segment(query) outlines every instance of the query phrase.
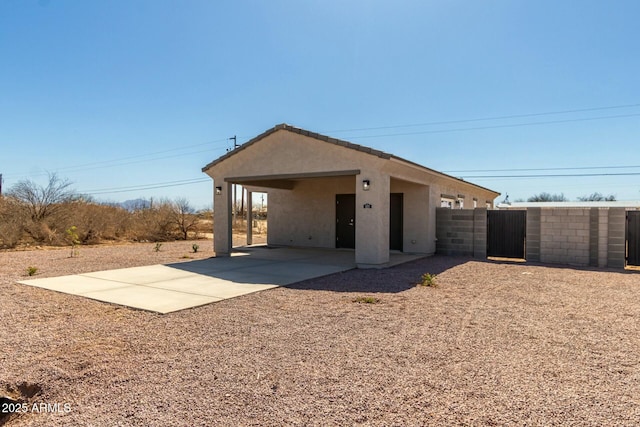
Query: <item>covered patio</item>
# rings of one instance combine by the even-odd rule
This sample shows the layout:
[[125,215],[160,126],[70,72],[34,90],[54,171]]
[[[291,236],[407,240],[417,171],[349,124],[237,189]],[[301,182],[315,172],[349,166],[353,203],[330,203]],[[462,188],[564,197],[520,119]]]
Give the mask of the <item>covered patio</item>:
[[[424,256],[435,253],[435,208],[440,206],[442,194],[455,194],[461,199],[483,203],[491,203],[498,193],[432,170],[384,152],[321,135],[288,125],[278,125],[207,165],[202,170],[214,179],[214,249],[217,256],[229,256],[232,252],[232,228],[233,184],[240,184],[248,190],[247,210],[251,211],[252,192],[266,192],[268,196],[268,245],[273,246],[349,249],[354,250],[354,261],[359,268],[381,268],[389,265],[391,253],[395,251]],[[252,244],[251,227],[247,227],[247,243]]]

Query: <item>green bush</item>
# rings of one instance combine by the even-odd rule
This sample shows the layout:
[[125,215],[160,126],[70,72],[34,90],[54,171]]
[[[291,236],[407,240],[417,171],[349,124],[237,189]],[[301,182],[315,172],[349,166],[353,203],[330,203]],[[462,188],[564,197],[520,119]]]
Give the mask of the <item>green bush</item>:
[[376,304],[381,302],[382,301],[378,298],[372,297],[366,297],[362,296],[354,299],[353,302],[357,303],[372,304]]
[[422,286],[433,287],[437,287],[437,284],[435,280],[436,279],[436,275],[434,274],[426,273],[421,276],[422,281],[421,284]]

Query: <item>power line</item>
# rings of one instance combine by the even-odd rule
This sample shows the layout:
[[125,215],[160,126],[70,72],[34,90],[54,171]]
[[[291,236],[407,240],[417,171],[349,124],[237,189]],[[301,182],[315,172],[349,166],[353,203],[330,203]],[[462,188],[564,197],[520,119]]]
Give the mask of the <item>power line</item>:
[[640,164],[635,166],[601,166],[579,167],[565,167],[543,168],[524,168],[502,169],[483,169],[461,170],[454,170],[442,171],[445,173],[454,173],[487,172],[506,172],[529,171],[549,171],[572,170],[581,170],[604,169],[627,169],[640,168]]
[[[122,166],[206,152],[225,147],[221,146],[210,147],[206,150],[193,151],[184,153],[184,149],[199,147],[219,142],[227,142],[229,138],[222,138],[211,141],[154,152],[82,164],[84,165],[58,168],[57,171],[79,171]],[[335,130],[327,132],[339,132],[373,130],[392,129],[446,124],[463,123],[552,115],[639,107],[639,104],[620,105],[533,113],[513,115],[509,115],[467,119],[388,126]],[[423,134],[457,132],[479,130],[552,124],[587,121],[632,117],[640,116],[639,114],[618,115],[534,122],[473,127],[384,134],[346,137],[351,139],[417,135]],[[458,173],[463,172],[492,172],[533,171],[574,170],[628,168],[636,168],[640,166],[602,166],[598,167],[550,168],[479,170],[449,171]],[[174,152],[181,151],[181,153],[145,159],[147,157]],[[169,186],[182,185],[184,184],[172,184]],[[480,178],[486,178],[490,176],[481,176]],[[595,176],[593,175],[579,175],[583,176]],[[238,145],[234,143],[234,149]]]
[[211,182],[210,178],[199,178],[195,179],[183,180],[148,184],[135,186],[123,187],[116,187],[93,190],[79,192],[83,194],[95,195],[106,194],[128,192],[148,190],[161,188],[165,188],[186,185],[196,184],[206,182]]
[[[174,154],[167,156],[155,157],[146,159],[130,161],[126,161],[124,160],[137,159],[182,150],[185,148],[190,148],[202,146],[221,141],[226,141],[226,139],[197,144],[184,147],[137,155],[90,163],[85,163],[81,165],[62,167],[56,169],[56,172],[64,171],[73,172],[77,172],[85,170],[90,170],[99,169],[122,166],[141,163],[158,160],[181,157],[196,154],[208,152],[226,147],[224,146],[219,146],[211,147],[205,150],[190,151]],[[42,173],[38,174],[31,174],[31,176],[36,175],[44,175],[47,173]],[[20,176],[18,174],[9,176]]]
[[[118,161],[134,159],[143,157],[152,156],[159,154],[163,154],[171,152],[180,151],[185,149],[203,146],[225,141],[225,139],[219,139],[215,140],[202,143],[194,144],[170,149],[154,152],[119,158],[97,162],[89,163],[85,165],[89,166],[96,165],[107,163],[118,162]],[[214,148],[220,148],[219,146]],[[201,150],[197,152],[202,152]]]
[[597,111],[616,109],[631,108],[640,107],[640,104],[626,104],[622,105],[608,106],[568,110],[563,110],[546,112],[530,113],[513,115],[495,116],[479,118],[439,121],[421,123],[398,125],[383,126],[375,127],[361,128],[345,129],[325,131],[326,132],[347,132],[354,131],[375,130],[392,129],[412,127],[430,126],[437,125],[463,123],[509,119],[563,114],[582,112]]
[[576,122],[601,120],[619,118],[635,117],[640,116],[640,112],[635,114],[618,115],[608,116],[604,116],[585,118],[560,120],[510,124],[475,127],[450,129],[434,130],[411,132],[389,134],[354,136],[345,137],[345,139],[355,139],[374,138],[398,136],[405,136],[442,133],[457,132],[503,128],[509,128],[540,125],[553,124]]
[[640,176],[640,172],[629,172],[627,173],[601,173],[579,174],[542,174],[520,175],[475,175],[463,176],[460,178],[467,179],[488,179],[511,178],[557,178],[580,177],[587,177],[610,176]]
[[[85,191],[80,193],[94,195],[128,192],[139,191],[154,189],[171,187],[209,182],[210,178],[193,179],[155,183],[135,186],[123,187],[116,187]],[[581,174],[540,174],[518,175],[489,175],[463,176],[462,179],[505,179],[558,178],[581,177],[614,176],[639,176],[640,172],[636,173],[630,172],[628,173],[603,173]]]

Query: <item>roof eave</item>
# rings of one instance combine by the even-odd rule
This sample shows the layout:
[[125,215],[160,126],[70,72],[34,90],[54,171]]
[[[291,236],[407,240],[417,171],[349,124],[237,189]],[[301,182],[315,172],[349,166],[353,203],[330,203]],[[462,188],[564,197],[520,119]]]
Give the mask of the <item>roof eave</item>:
[[222,156],[203,167],[202,172],[207,173],[207,171],[217,164],[227,159],[257,142],[280,130],[284,130],[326,142],[372,155],[388,160],[392,159],[418,168],[439,176],[457,181],[483,190],[495,195],[494,198],[500,196],[500,193],[478,185],[429,168],[419,164],[397,156],[375,149],[313,132],[284,123],[281,123],[271,128],[241,145],[235,149],[228,152]]
[[203,167],[201,172],[206,172],[212,167],[251,145],[260,140],[279,130],[284,130],[340,146],[369,154],[385,159],[391,159],[392,155],[379,150],[335,138],[325,135],[313,132],[287,124],[279,124],[246,142],[235,149],[227,153]]

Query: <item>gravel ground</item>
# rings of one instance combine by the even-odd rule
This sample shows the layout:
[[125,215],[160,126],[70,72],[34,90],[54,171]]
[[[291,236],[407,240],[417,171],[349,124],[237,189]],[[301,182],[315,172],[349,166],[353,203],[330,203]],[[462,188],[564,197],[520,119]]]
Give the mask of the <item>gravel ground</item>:
[[[33,412],[33,408],[9,421],[9,426],[165,426],[398,425],[637,425],[640,419],[640,274],[633,273],[479,261],[463,258],[435,256],[385,270],[354,270],[167,315],[154,314],[16,284],[26,277],[26,266],[37,265],[41,277],[179,260],[190,251],[191,243],[166,243],[157,254],[151,244],[82,248],[79,258],[69,258],[67,250],[0,252],[0,387],[15,395],[18,384],[38,392],[28,403],[68,404],[69,412]],[[437,273],[438,288],[414,286],[424,272]],[[199,242],[202,251],[188,255],[199,258],[212,256],[211,242]],[[360,295],[379,298],[377,305],[353,302]]]

